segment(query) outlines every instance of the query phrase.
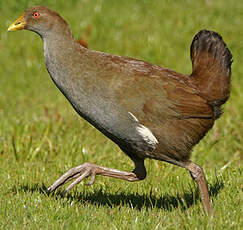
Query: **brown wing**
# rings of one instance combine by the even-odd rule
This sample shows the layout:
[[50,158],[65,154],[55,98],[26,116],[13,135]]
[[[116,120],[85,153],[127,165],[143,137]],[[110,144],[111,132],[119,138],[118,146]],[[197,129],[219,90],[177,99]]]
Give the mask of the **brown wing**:
[[167,120],[176,119],[203,118],[210,118],[213,116],[211,107],[207,103],[206,101],[197,94],[197,90],[192,85],[188,76],[182,75],[166,69],[161,68],[161,72],[156,70],[151,71],[149,75],[133,75],[125,78],[117,88],[115,94],[121,106],[125,108],[136,116],[138,120],[146,124],[151,122],[155,125],[159,125],[159,123],[163,123]]

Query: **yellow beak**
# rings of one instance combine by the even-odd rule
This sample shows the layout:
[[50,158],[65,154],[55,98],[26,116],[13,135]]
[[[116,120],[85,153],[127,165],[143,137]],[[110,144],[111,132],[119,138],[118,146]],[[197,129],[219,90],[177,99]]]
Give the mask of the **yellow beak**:
[[8,27],[8,31],[13,31],[20,30],[24,29],[26,25],[26,21],[24,19],[24,14],[23,14],[18,18]]

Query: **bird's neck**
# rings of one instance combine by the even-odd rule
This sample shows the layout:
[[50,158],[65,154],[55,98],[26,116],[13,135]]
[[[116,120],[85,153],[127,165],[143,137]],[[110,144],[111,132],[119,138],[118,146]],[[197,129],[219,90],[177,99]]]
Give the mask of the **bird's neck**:
[[52,33],[48,34],[44,35],[46,36],[42,36],[43,44],[44,48],[44,52],[45,58],[50,56],[53,58],[62,55],[66,56],[70,50],[71,49],[73,48],[74,44],[74,39],[72,35],[73,34],[65,33]]
[[72,69],[71,67],[75,61],[73,59],[81,56],[82,50],[82,49],[74,38],[72,34],[67,32],[68,33],[51,33],[50,35],[44,36],[42,37],[44,49],[44,53],[45,61],[47,68],[54,81],[56,77],[61,78],[63,78],[65,74],[68,75],[66,72]]
[[45,63],[48,71],[52,79],[61,92],[67,97],[70,102],[74,94],[75,80],[72,78],[79,78],[80,87],[85,87],[84,81],[81,76],[85,75],[81,72],[85,70],[85,66],[87,55],[88,50],[84,48],[74,39],[72,35],[68,36],[65,34],[61,34],[58,36],[56,35],[52,37],[43,37],[44,49],[44,53]]

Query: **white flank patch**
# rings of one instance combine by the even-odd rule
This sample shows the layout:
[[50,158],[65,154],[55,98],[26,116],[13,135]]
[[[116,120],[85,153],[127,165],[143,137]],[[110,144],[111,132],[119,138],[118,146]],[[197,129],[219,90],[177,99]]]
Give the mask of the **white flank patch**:
[[143,125],[139,124],[139,120],[130,112],[129,113],[138,124],[138,127],[137,125],[136,129],[142,138],[150,145],[154,147],[158,144],[158,140],[156,138],[150,130],[151,129],[149,129]]
[[145,141],[151,145],[155,147],[158,143],[158,141],[151,131],[146,127],[140,124],[139,125],[136,129],[137,129],[137,130]]

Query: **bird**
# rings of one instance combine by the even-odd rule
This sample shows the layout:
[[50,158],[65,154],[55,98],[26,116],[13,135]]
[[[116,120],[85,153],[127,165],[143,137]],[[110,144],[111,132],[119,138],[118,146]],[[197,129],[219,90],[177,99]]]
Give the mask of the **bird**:
[[197,183],[205,213],[209,215],[213,215],[213,206],[210,199],[207,182],[202,167],[190,160],[192,149],[205,135],[213,126],[216,119],[222,115],[222,105],[229,99],[231,86],[231,71],[232,55],[222,38],[217,32],[206,30],[201,30],[194,36],[190,48],[190,53],[192,64],[192,73],[188,75],[179,73],[175,71],[137,59],[110,54],[85,48],[78,43],[75,39],[67,22],[56,12],[44,6],[35,6],[28,9],[8,27],[8,31],[27,30],[37,33],[43,41],[44,51],[44,58],[47,70],[52,80],[78,114],[117,145],[134,163],[134,170],[130,172],[123,171],[86,162],[70,169],[52,184],[47,190],[49,194],[70,181],[63,193],[65,194],[84,179],[89,178],[89,186],[94,183],[97,175],[111,177],[133,182],[145,179],[147,174],[144,162],[146,158],[162,161],[184,168],[189,171],[193,180]]

